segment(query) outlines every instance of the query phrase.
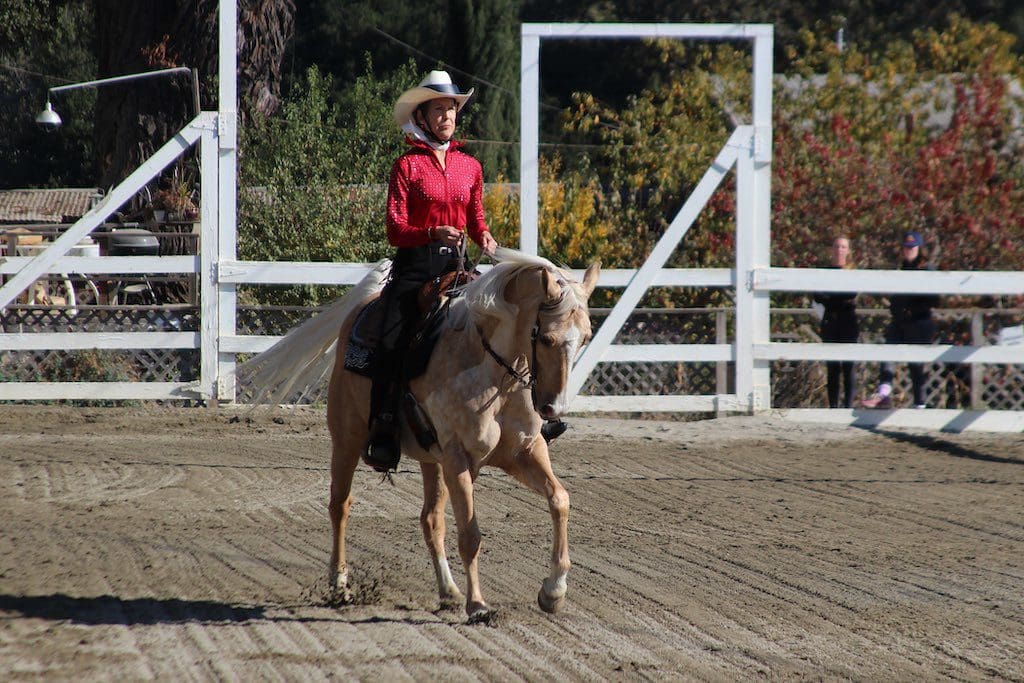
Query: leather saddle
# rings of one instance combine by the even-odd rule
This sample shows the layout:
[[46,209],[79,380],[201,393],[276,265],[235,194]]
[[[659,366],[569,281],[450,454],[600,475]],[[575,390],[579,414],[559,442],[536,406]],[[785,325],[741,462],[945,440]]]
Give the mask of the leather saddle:
[[[480,277],[479,271],[447,271],[426,282],[419,291],[418,298],[420,317],[417,323],[417,332],[403,364],[403,379],[408,382],[424,372],[438,338],[447,309],[446,301],[458,293],[458,288]],[[360,375],[372,377],[374,353],[380,341],[383,324],[384,308],[381,296],[366,305],[358,314],[348,339],[345,357],[345,368]]]

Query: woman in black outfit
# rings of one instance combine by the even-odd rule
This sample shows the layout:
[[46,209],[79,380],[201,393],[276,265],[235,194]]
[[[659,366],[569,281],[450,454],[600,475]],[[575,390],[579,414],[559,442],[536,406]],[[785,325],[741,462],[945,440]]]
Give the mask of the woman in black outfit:
[[[820,334],[822,342],[843,343],[857,343],[859,335],[859,326],[855,311],[856,293],[820,293],[813,296],[814,300],[824,306],[824,312],[821,324]],[[855,369],[855,361],[827,361],[827,391],[829,408],[851,408],[856,390]],[[850,257],[850,247],[848,237],[840,235],[834,239],[832,247],[832,268],[852,269],[854,265]],[[839,404],[840,376],[843,384],[843,402]]]
[[[891,321],[886,331],[886,343],[932,343],[936,330],[931,310],[939,304],[939,295],[925,294],[902,294],[890,296]],[[900,270],[933,270],[932,266],[926,257],[922,235],[914,231],[904,233],[901,244],[902,254]],[[894,373],[893,363],[888,361],[881,364],[878,388],[874,394],[861,404],[867,408],[891,408]],[[925,366],[921,363],[908,363],[913,387],[913,407],[921,409],[926,408],[925,387],[926,383]]]

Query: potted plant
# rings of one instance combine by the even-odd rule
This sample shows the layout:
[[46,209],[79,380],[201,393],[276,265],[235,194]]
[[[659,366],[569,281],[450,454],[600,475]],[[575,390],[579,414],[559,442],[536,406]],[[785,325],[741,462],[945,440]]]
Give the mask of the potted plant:
[[198,208],[194,200],[194,191],[191,182],[175,171],[174,176],[168,183],[154,194],[152,204],[155,216],[157,211],[162,210],[166,212],[166,219],[173,222],[182,221],[195,221],[198,217]]

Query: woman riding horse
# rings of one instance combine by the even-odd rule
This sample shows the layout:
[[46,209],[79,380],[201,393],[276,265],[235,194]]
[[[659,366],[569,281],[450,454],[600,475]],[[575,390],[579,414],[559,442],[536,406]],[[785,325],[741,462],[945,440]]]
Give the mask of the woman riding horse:
[[458,267],[457,254],[466,233],[487,254],[493,254],[497,244],[486,226],[482,202],[483,178],[480,162],[460,149],[461,144],[454,138],[457,116],[474,91],[462,92],[445,71],[431,71],[418,86],[403,93],[394,106],[394,120],[405,134],[410,148],[395,161],[390,176],[387,201],[387,235],[389,243],[397,248],[392,264],[391,279],[382,294],[385,312],[380,343],[375,355],[370,414],[370,434],[363,459],[376,470],[385,472],[395,469],[400,458],[397,423],[403,357],[419,317],[417,294],[424,284],[438,275]]
[[[429,446],[420,442],[411,423],[402,425],[399,438],[404,452],[419,463],[423,479],[424,502],[419,520],[433,565],[441,604],[463,602],[470,620],[488,619],[491,611],[483,597],[478,572],[481,538],[478,517],[474,510],[474,484],[483,466],[500,468],[547,500],[553,531],[549,570],[537,598],[543,610],[556,613],[565,602],[570,565],[567,535],[570,496],[552,471],[547,444],[540,431],[545,420],[550,424],[569,410],[568,380],[573,360],[592,335],[587,301],[598,281],[599,265],[591,264],[580,283],[545,259],[497,247],[495,255],[498,264],[467,285],[451,301],[441,322],[437,349],[421,374],[408,383],[409,394],[420,407],[436,438]],[[353,502],[352,482],[368,435],[368,397],[372,383],[360,371],[350,370],[345,361],[354,324],[365,304],[379,296],[390,262],[379,263],[357,286],[327,309],[288,333],[280,342],[239,367],[240,382],[258,389],[254,402],[276,405],[313,390],[330,374],[327,415],[332,444],[329,510],[333,535],[329,574],[332,592],[345,603],[353,598],[344,542]],[[445,552],[445,507],[450,497],[458,532],[458,547],[466,580],[466,594],[458,591]]]

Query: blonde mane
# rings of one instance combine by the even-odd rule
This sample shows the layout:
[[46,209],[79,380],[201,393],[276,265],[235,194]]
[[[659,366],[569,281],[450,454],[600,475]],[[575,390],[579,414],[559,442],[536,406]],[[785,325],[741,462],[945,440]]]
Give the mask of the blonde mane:
[[[385,260],[380,262],[346,295],[335,301],[318,315],[292,330],[272,347],[240,365],[235,372],[240,385],[254,388],[253,404],[276,404],[296,401],[318,388],[329,375],[337,352],[337,334],[344,322],[366,300],[381,289],[392,262]],[[511,249],[499,247],[495,255],[498,262],[486,275],[466,285],[452,307],[448,324],[454,329],[462,329],[466,323],[482,317],[497,318],[503,321],[513,320],[518,313],[518,306],[505,300],[503,295],[506,285],[527,269],[541,267],[548,269],[560,279],[563,293],[556,303],[545,305],[540,314],[562,316],[585,304],[586,298],[568,272],[557,267],[549,260]]]
[[462,290],[462,299],[465,303],[468,315],[475,317],[489,317],[507,320],[514,318],[518,312],[518,306],[505,300],[503,293],[507,285],[524,271],[532,268],[541,267],[549,270],[558,277],[562,285],[562,295],[556,305],[546,308],[545,313],[555,315],[564,315],[579,306],[584,299],[580,294],[575,283],[568,272],[556,266],[550,261],[542,257],[528,254],[514,249],[499,247],[493,257],[499,262],[482,277],[466,285]]

